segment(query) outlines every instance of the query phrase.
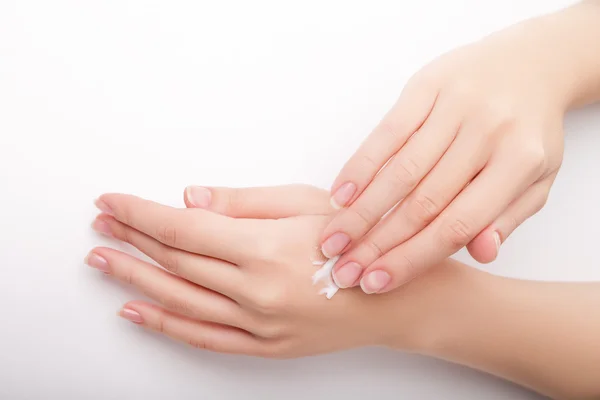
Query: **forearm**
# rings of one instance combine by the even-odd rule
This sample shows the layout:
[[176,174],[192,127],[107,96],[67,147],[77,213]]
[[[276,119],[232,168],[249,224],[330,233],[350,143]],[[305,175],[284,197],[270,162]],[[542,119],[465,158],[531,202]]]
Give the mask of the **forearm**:
[[420,300],[421,313],[425,316],[414,345],[417,352],[458,363],[496,375],[556,398],[600,398],[600,283],[547,283],[515,280],[497,277],[472,269],[452,260],[429,275],[414,282],[408,290],[427,292]]
[[539,59],[541,63],[547,62],[551,64],[546,66],[551,70],[554,75],[549,85],[558,82],[564,83],[564,104],[566,109],[577,107],[600,100],[600,0],[587,0],[553,14],[541,17],[533,21],[539,27],[538,32],[545,42],[546,49],[549,53],[548,57]]

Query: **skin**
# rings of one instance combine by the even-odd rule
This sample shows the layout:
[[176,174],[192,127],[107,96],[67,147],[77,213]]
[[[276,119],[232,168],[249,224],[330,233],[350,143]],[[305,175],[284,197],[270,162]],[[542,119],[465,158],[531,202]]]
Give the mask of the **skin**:
[[594,50],[600,40],[600,2],[586,1],[559,12],[526,21],[443,55],[425,67],[411,78],[397,102],[346,164],[332,186],[332,204],[341,209],[327,225],[320,238],[323,252],[329,257],[342,254],[334,269],[334,279],[340,287],[360,286],[367,293],[383,293],[403,285],[465,246],[476,260],[484,263],[495,260],[501,245],[518,226],[543,207],[562,162],[563,152],[563,121],[566,110],[600,100],[600,52]]
[[88,264],[111,276],[135,286],[157,303],[134,301],[125,304],[118,314],[139,325],[205,350],[274,358],[300,357],[371,345],[418,353],[451,361],[494,374],[555,398],[591,399],[600,397],[600,347],[597,339],[600,335],[600,283],[546,283],[500,278],[448,259],[398,290],[377,296],[367,296],[358,288],[341,290],[329,301],[311,284],[311,276],[317,268],[310,260],[321,257],[318,250],[319,234],[332,216],[328,192],[305,186],[284,186],[273,188],[232,189],[191,187],[184,192],[187,209],[177,209],[124,194],[104,194],[96,203],[102,212],[92,224],[96,231],[132,245],[153,259],[161,268],[120,251],[104,247],[94,248],[85,259]]

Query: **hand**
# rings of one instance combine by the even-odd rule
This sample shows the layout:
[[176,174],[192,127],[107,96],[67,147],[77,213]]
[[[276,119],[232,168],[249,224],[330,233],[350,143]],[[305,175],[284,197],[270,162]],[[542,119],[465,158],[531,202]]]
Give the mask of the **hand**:
[[161,265],[164,270],[117,250],[101,247],[91,250],[86,263],[136,287],[162,306],[140,301],[126,303],[119,314],[139,324],[195,346],[209,350],[279,358],[309,355],[368,345],[390,345],[410,349],[416,309],[424,310],[417,302],[411,302],[414,309],[403,306],[394,296],[365,297],[362,292],[355,290],[340,291],[330,301],[318,293],[319,288],[312,285],[311,276],[317,268],[311,261],[322,257],[318,248],[318,235],[329,219],[330,208],[327,192],[307,186],[290,186],[277,188],[193,190],[195,200],[185,199],[188,205],[199,205],[207,209],[175,209],[125,194],[104,194],[96,203],[103,212],[92,224],[95,230],[133,245]]
[[490,262],[497,256],[500,245],[524,221],[543,207],[562,161],[563,149],[562,125],[567,91],[565,82],[561,81],[560,62],[556,62],[546,25],[538,21],[529,21],[442,56],[416,74],[408,83],[398,101],[343,168],[332,187],[332,203],[343,208],[327,226],[321,238],[323,253],[330,257],[344,253],[334,268],[334,277],[339,287],[361,286],[366,293],[382,293],[398,287],[466,246],[474,258],[481,262]]

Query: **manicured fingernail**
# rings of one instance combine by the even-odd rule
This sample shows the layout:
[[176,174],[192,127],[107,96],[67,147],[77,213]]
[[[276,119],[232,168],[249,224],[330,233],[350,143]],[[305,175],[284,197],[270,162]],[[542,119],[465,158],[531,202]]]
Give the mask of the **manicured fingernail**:
[[131,309],[127,308],[122,308],[118,313],[119,316],[130,321],[134,323],[139,324],[143,323],[143,319],[139,313]]
[[97,232],[110,237],[113,237],[113,235],[109,225],[107,222],[101,219],[97,218],[92,224],[92,228]]
[[108,205],[107,203],[100,199],[97,199],[95,202],[95,206],[101,211],[109,215],[114,215],[113,211],[112,210]]
[[347,182],[340,186],[331,197],[330,202],[333,208],[337,209],[341,209],[342,207],[346,206],[355,193],[357,188],[355,184],[351,182]]
[[196,186],[190,186],[186,188],[186,192],[187,200],[194,206],[200,208],[208,208],[210,205],[212,197],[212,194],[210,190],[204,187]]
[[359,277],[362,271],[361,267],[358,263],[354,262],[348,262],[341,267],[333,273],[333,279],[337,286],[341,288],[345,288],[352,287]]
[[367,294],[371,294],[379,292],[387,286],[391,280],[390,275],[386,271],[380,270],[375,271],[371,272],[362,278],[360,284],[362,290]]
[[85,263],[91,267],[95,268],[105,273],[110,273],[110,269],[108,263],[106,259],[92,252],[87,255],[85,259]]
[[497,253],[498,253],[501,245],[501,241],[499,233],[496,231],[494,231],[493,234],[494,241],[496,246]]
[[327,258],[331,258],[341,253],[344,248],[348,245],[350,241],[350,237],[346,234],[341,232],[337,232],[330,236],[322,245],[322,252]]

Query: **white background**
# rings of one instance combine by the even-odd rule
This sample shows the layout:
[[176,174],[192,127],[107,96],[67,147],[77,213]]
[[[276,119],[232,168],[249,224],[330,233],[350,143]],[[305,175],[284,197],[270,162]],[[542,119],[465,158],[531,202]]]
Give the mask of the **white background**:
[[[379,349],[362,349],[333,355],[282,362],[202,353],[152,334],[114,316],[119,306],[136,294],[82,264],[83,257],[92,246],[105,243],[88,228],[95,214],[92,200],[103,191],[124,191],[181,206],[181,192],[187,184],[246,186],[302,182],[328,187],[341,165],[398,96],[404,83],[419,67],[438,54],[522,19],[566,5],[570,1],[346,1],[292,2],[107,0],[103,1],[0,0],[0,8],[0,382],[0,399],[262,399],[349,398],[537,399],[536,395],[487,375],[438,361]],[[551,280],[600,280],[597,257],[599,230],[600,108],[594,107],[568,115],[565,161],[546,209],[521,227],[504,246],[499,260],[487,268],[502,275]]]

